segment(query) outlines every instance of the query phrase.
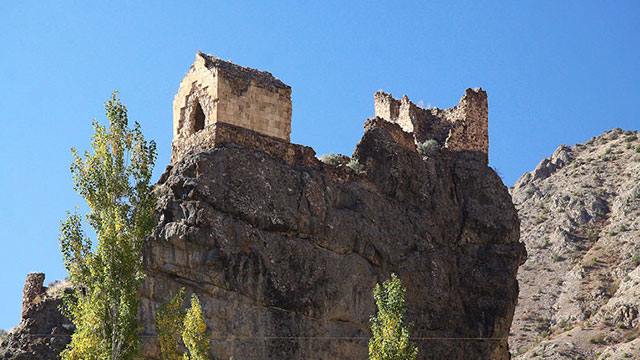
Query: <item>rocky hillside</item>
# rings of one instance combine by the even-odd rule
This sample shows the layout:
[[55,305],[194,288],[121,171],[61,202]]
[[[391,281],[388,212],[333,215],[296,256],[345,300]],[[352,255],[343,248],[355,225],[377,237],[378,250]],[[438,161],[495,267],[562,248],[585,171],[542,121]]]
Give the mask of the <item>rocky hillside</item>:
[[408,317],[414,323],[413,334],[420,349],[420,359],[508,359],[507,337],[518,292],[515,272],[526,256],[519,238],[519,224],[508,191],[494,171],[485,165],[482,154],[453,152],[443,149],[423,158],[416,150],[413,137],[397,125],[378,119],[367,122],[365,134],[355,151],[349,167],[338,157],[329,165],[318,160],[311,149],[296,145],[297,157],[288,162],[256,150],[231,144],[184,157],[164,174],[158,188],[160,221],[148,243],[145,256],[148,273],[143,291],[143,314],[146,336],[145,353],[148,358],[158,358],[154,335],[153,311],[181,287],[199,295],[211,333],[213,358],[256,359],[366,359],[370,317],[374,312],[372,288],[395,271],[407,287]]
[[533,171],[522,176],[512,190],[512,197],[520,216],[522,240],[526,245],[529,257],[519,271],[520,295],[512,328],[511,349],[518,359],[640,359],[640,142],[638,133],[615,129],[585,143],[571,147],[560,146],[549,159],[544,159]]

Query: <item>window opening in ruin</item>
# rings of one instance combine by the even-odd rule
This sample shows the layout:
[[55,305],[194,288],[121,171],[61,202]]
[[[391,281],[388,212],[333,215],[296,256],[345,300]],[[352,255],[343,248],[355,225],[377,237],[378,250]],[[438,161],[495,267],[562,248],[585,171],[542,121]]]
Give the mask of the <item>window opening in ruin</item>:
[[205,115],[203,110],[199,102],[196,102],[192,117],[193,117],[193,128],[194,132],[197,132],[205,128]]

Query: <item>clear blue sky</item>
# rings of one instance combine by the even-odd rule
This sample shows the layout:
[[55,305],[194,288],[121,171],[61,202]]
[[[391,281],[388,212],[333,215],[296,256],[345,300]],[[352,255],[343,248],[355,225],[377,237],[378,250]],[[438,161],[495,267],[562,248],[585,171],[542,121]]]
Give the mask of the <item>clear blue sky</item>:
[[27,271],[44,271],[49,281],[64,276],[57,240],[59,222],[66,210],[82,203],[71,189],[69,147],[87,148],[92,118],[104,119],[103,104],[113,89],[119,89],[133,119],[140,121],[147,136],[158,141],[160,154],[155,175],[160,175],[170,156],[172,98],[197,49],[249,66],[270,71],[293,88],[293,142],[310,145],[320,154],[330,152],[350,153],[362,134],[363,121],[373,113],[373,92],[382,89],[439,107],[453,106],[468,87],[483,87],[488,91],[490,108],[490,161],[510,186],[522,172],[532,169],[542,157],[549,155],[558,144],[581,142],[610,128],[639,129],[640,79],[640,1],[476,1],[461,1],[371,2],[334,1],[302,6],[302,2],[170,1],[109,1],[110,5],[90,5],[67,1],[0,1],[0,292],[0,328],[11,328],[19,319],[22,284]]

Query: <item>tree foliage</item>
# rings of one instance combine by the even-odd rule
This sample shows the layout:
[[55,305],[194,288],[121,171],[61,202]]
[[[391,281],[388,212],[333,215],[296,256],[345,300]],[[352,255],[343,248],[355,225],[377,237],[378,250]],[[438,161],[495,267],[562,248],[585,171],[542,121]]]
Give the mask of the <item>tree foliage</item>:
[[[156,330],[159,338],[162,360],[203,360],[208,359],[209,349],[209,339],[207,333],[207,328],[200,303],[198,298],[194,293],[191,298],[190,306],[186,311],[182,310],[182,304],[184,301],[184,287],[167,303],[161,306],[156,314]],[[182,354],[179,349],[180,339],[181,338],[188,352]]]
[[70,213],[61,225],[60,241],[65,265],[74,288],[73,294],[65,302],[66,312],[76,327],[71,343],[62,354],[63,360],[122,359],[131,359],[136,356],[139,346],[139,326],[137,318],[139,299],[138,291],[143,278],[141,253],[143,240],[152,230],[155,200],[151,190],[150,180],[156,157],[156,143],[146,141],[138,123],[129,129],[127,110],[115,91],[105,105],[108,127],[93,121],[94,132],[91,145],[93,152],[86,151],[82,156],[72,148],[73,160],[71,167],[74,188],[86,201],[89,211],[86,217],[95,234],[97,241],[95,248],[83,230],[82,217],[77,213]]
[[161,306],[156,314],[156,331],[158,335],[162,360],[180,360],[184,357],[178,348],[181,335],[183,331],[183,325],[185,313],[181,308],[185,298],[185,291],[182,287],[168,303]]
[[198,297],[194,294],[191,299],[191,306],[187,311],[184,320],[182,336],[183,341],[188,351],[188,354],[184,354],[184,360],[207,360],[209,352],[209,339],[207,335],[207,329],[202,310]]
[[405,295],[406,291],[398,277],[393,273],[390,279],[381,284],[376,284],[373,294],[377,307],[377,314],[371,318],[370,322],[372,334],[372,337],[369,342],[369,359],[374,360],[412,360],[416,359],[418,351],[417,347],[410,342],[409,326],[405,322],[406,309],[405,300]]

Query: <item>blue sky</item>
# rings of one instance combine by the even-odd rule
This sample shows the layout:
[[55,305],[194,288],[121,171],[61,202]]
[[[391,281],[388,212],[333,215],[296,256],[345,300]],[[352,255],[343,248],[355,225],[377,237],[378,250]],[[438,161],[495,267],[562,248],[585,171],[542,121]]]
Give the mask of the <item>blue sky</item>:
[[27,271],[44,271],[49,281],[64,276],[57,240],[59,222],[65,211],[83,203],[73,192],[69,173],[70,147],[87,148],[92,118],[104,119],[103,104],[113,89],[119,89],[133,119],[141,123],[147,137],[157,140],[160,153],[155,175],[161,174],[170,156],[172,101],[178,85],[198,49],[238,63],[269,71],[293,87],[293,142],[312,146],[318,153],[337,152],[350,154],[362,133],[363,121],[373,113],[373,92],[381,89],[438,107],[454,106],[467,87],[483,87],[489,92],[490,160],[508,185],[563,143],[579,143],[610,128],[638,129],[640,96],[640,2],[636,1],[450,1],[384,2],[326,1],[304,6],[302,2],[114,1],[100,5],[67,1],[0,1],[0,292],[0,328],[10,328],[19,321],[21,289]]

